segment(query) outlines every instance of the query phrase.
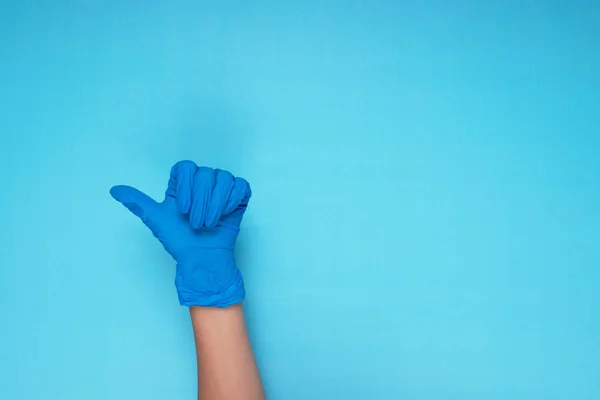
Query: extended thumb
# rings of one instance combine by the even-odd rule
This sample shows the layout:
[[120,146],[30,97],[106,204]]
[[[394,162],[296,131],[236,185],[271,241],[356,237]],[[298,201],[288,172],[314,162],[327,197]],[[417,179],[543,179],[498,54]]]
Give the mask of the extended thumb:
[[114,199],[121,203],[137,216],[145,223],[147,223],[157,206],[157,202],[142,192],[130,186],[119,185],[111,188],[110,193]]

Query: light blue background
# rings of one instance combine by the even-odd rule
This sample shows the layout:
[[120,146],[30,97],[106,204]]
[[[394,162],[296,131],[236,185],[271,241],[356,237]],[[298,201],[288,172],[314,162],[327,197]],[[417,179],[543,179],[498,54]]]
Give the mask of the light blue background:
[[270,399],[498,399],[600,399],[600,3],[577,1],[270,1],[201,2],[193,1],[88,1],[2,1],[0,9],[0,165],[2,173],[0,208],[0,400],[191,399],[195,396],[195,358],[188,312],[177,304],[173,263],[145,227],[107,194],[111,184],[132,184],[160,199],[171,165],[180,158],[229,169],[251,181],[255,194],[240,237],[238,258],[246,280],[249,327]]

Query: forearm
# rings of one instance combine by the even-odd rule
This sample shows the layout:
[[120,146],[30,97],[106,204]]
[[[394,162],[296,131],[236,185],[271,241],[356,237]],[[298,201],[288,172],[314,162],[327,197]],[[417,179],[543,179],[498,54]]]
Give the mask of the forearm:
[[131,186],[118,185],[111,188],[111,195],[144,222],[177,263],[175,284],[181,305],[190,306],[197,352],[200,400],[261,400],[265,398],[257,367],[248,338],[241,302],[244,298],[245,292],[241,275],[235,263],[233,253],[241,222],[252,193],[247,181],[224,170],[197,166],[193,161],[185,160],[175,164],[172,168],[164,200],[160,203]]
[[265,398],[260,378],[248,336],[241,303],[226,308],[204,307],[190,307],[197,353],[199,389],[198,394],[199,400],[261,400]]

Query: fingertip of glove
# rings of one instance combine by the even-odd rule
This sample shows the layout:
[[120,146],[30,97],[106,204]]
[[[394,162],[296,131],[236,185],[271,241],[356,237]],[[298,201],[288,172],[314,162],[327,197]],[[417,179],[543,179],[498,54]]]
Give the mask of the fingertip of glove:
[[110,194],[115,200],[120,201],[121,201],[120,198],[121,200],[123,194],[123,190],[124,186],[122,185],[118,185],[111,187],[111,188],[109,192]]
[[199,221],[194,219],[190,219],[190,225],[193,229],[197,230],[201,228],[202,226],[202,221]]
[[246,179],[242,178],[236,178],[236,183],[238,180],[243,191],[242,198],[242,202],[248,202],[252,195],[252,191],[251,187],[249,183]]
[[123,185],[113,186],[110,190],[110,194],[114,199],[123,204],[135,202],[134,195],[136,190],[129,186]]
[[141,218],[145,223],[147,219],[146,214],[140,205],[132,199],[131,193],[132,189],[131,187],[123,185],[114,186],[110,189],[110,193],[113,198],[123,205],[128,209],[135,215]]
[[212,219],[214,220],[206,221],[205,222],[205,226],[210,229],[216,227],[218,220],[219,219]]

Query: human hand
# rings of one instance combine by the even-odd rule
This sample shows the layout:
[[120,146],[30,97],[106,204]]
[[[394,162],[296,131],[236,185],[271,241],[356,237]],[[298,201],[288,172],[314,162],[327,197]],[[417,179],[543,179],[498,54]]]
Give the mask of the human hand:
[[191,161],[180,161],[172,167],[164,202],[159,203],[133,187],[120,185],[111,188],[110,194],[142,220],[177,263],[176,277],[175,281],[180,303],[186,306],[192,305],[225,307],[242,301],[246,295],[241,274],[235,263],[233,251],[239,231],[239,227],[251,195],[251,190],[247,181],[242,178],[235,178],[227,171],[205,167],[199,167]]

